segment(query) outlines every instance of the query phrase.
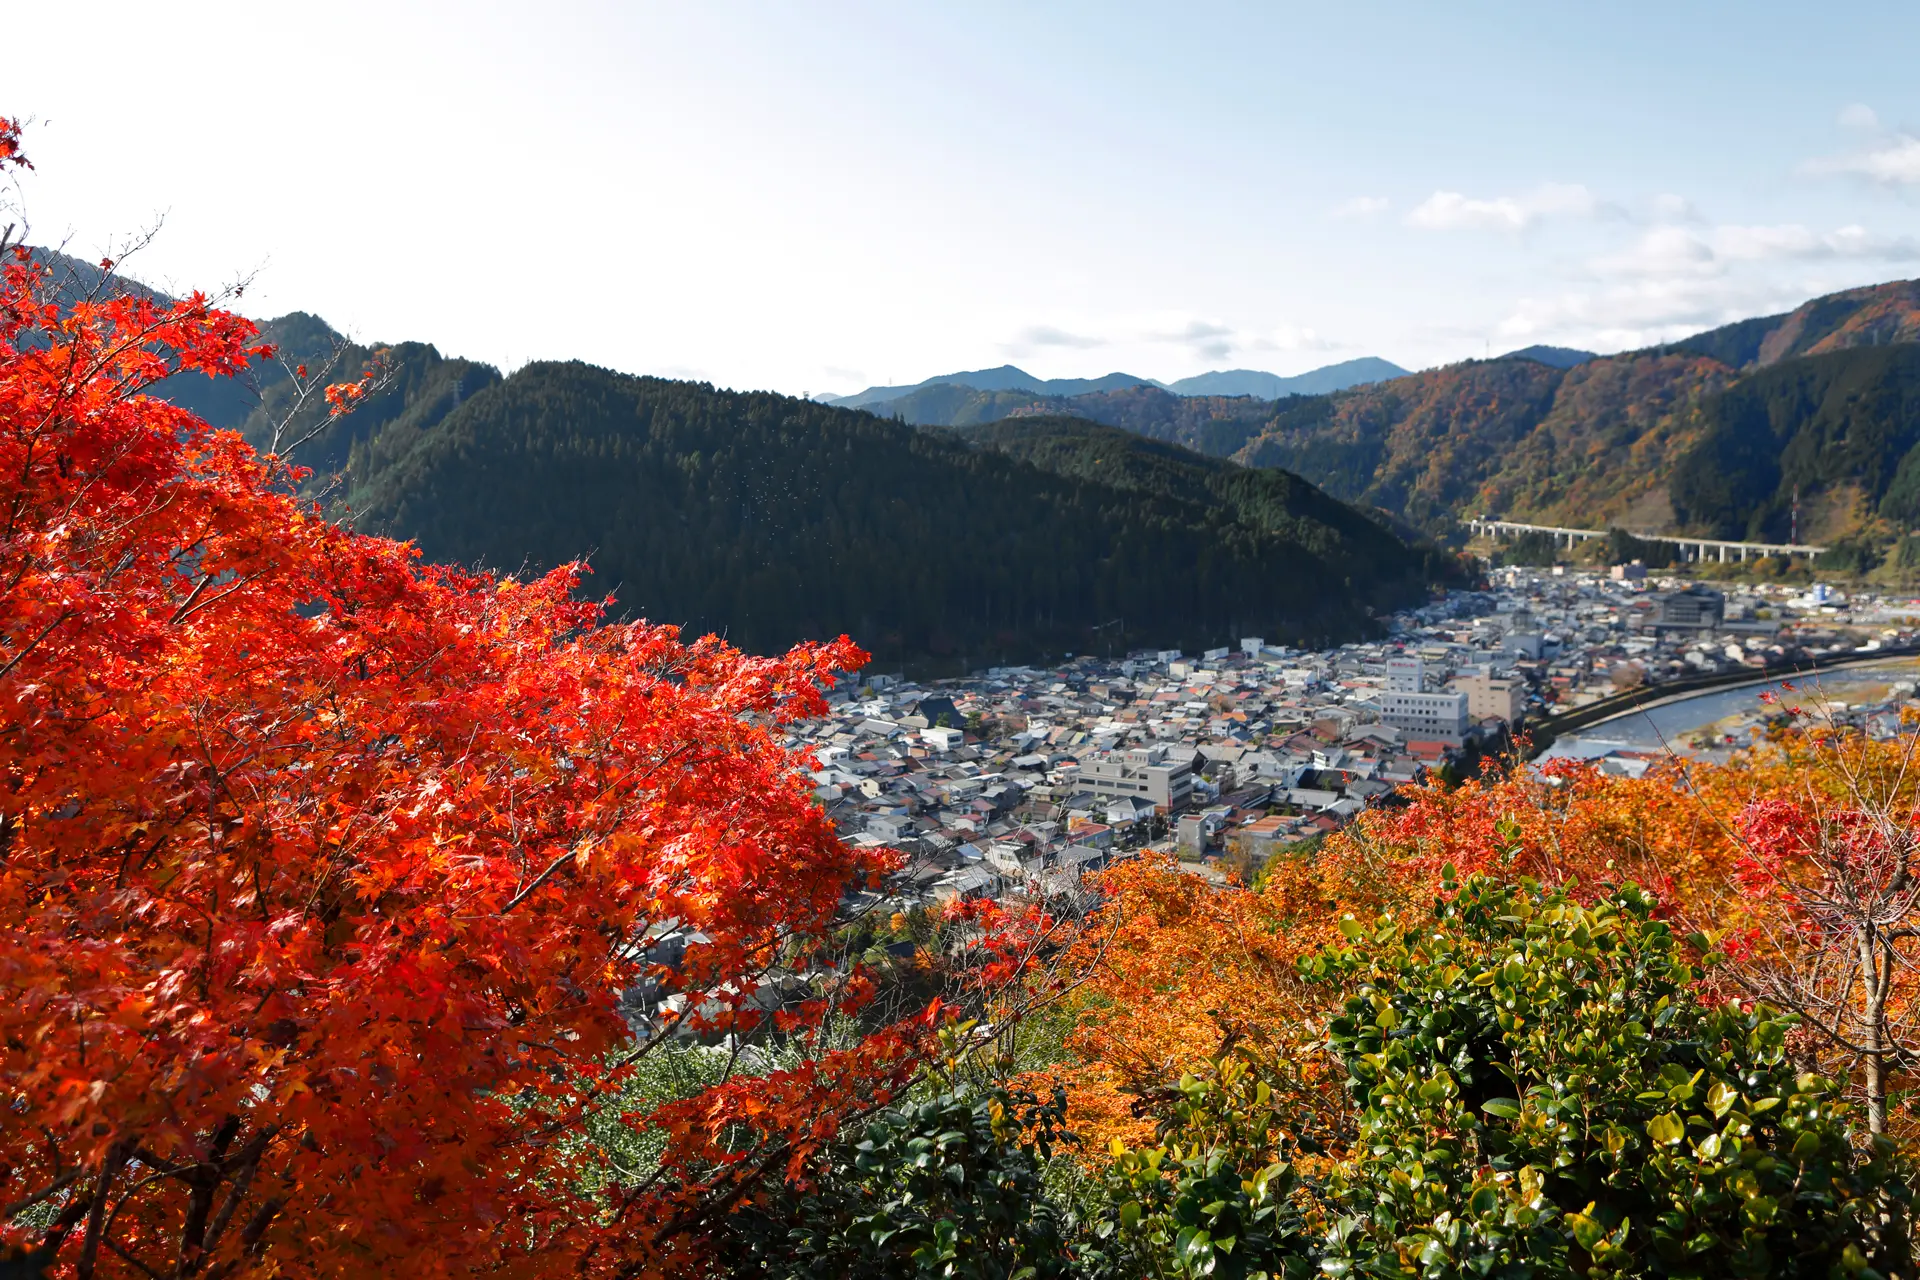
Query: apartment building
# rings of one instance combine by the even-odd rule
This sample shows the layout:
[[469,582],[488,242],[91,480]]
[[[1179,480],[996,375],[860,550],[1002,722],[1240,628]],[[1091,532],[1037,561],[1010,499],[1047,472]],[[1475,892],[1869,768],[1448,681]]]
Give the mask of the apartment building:
[[1469,724],[1468,696],[1462,692],[1427,692],[1424,660],[1417,656],[1400,656],[1387,660],[1387,687],[1380,696],[1381,722],[1402,731],[1408,738],[1458,745],[1464,741]]
[[1453,691],[1466,695],[1468,715],[1474,723],[1494,716],[1512,725],[1519,723],[1524,712],[1527,682],[1517,675],[1495,675],[1483,668],[1461,672],[1452,683]]
[[1078,786],[1101,797],[1144,799],[1170,813],[1183,809],[1189,803],[1193,789],[1192,758],[1172,758],[1164,746],[1156,745],[1115,752],[1083,762],[1078,775]]

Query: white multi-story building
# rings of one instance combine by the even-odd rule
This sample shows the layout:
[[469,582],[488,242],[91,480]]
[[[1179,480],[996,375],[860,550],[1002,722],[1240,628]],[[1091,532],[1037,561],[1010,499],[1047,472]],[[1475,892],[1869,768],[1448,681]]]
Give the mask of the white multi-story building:
[[1470,722],[1467,694],[1455,692],[1426,692],[1424,661],[1417,656],[1402,656],[1387,660],[1387,689],[1380,695],[1381,723],[1400,730],[1410,739],[1439,741],[1457,745],[1463,741]]
[[1193,793],[1192,759],[1171,758],[1165,746],[1156,746],[1131,749],[1084,761],[1078,773],[1078,786],[1099,796],[1142,798],[1168,812],[1175,812],[1185,807]]

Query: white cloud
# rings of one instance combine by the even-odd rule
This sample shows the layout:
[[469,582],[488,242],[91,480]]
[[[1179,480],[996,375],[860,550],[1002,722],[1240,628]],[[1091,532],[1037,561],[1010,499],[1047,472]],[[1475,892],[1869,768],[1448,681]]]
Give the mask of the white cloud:
[[1590,266],[1602,276],[1657,276],[1717,274],[1722,268],[1709,244],[1697,232],[1681,226],[1660,226],[1648,230],[1627,251],[1595,259]]
[[1891,185],[1920,184],[1920,137],[1905,133],[1890,136],[1863,150],[1840,156],[1822,158],[1809,162],[1804,168],[1811,173],[1861,176],[1875,182]]
[[1193,355],[1208,361],[1225,361],[1235,353],[1341,350],[1341,345],[1330,341],[1311,328],[1286,325],[1267,331],[1245,331],[1220,322],[1189,318],[1184,324],[1164,328],[1146,335],[1148,342],[1181,344]]
[[1495,328],[1499,339],[1523,342],[1549,341],[1606,351],[1657,345],[1748,316],[1789,310],[1809,297],[1878,279],[1890,264],[1920,261],[1920,239],[1875,233],[1855,223],[1824,232],[1798,223],[1711,226],[1661,225],[1647,228],[1623,251],[1589,260],[1586,283],[1556,296],[1523,297]]
[[1650,228],[1625,252],[1594,259],[1590,267],[1602,277],[1664,278],[1721,276],[1740,263],[1853,259],[1904,262],[1920,258],[1920,243],[1907,236],[1890,237],[1875,234],[1858,225],[1848,225],[1831,232],[1818,233],[1800,224],[1773,225],[1721,225],[1702,232],[1674,225]]
[[1844,127],[1862,129],[1876,129],[1879,124],[1877,114],[1872,107],[1863,103],[1853,103],[1842,109],[1838,116],[1838,123]]
[[1920,258],[1920,243],[1910,236],[1893,237],[1876,235],[1857,225],[1848,225],[1828,234],[1824,239],[1833,256],[1871,258],[1892,262],[1904,262]]
[[1655,196],[1652,204],[1654,219],[1665,222],[1698,221],[1700,216],[1693,203],[1681,195],[1670,193],[1662,193]]
[[1076,333],[1053,325],[1037,324],[1028,326],[1019,331],[1011,342],[1003,344],[1003,349],[1016,356],[1024,356],[1040,350],[1053,349],[1086,350],[1109,345],[1106,338]]
[[1330,211],[1331,216],[1338,219],[1368,219],[1383,213],[1391,206],[1387,198],[1370,196],[1356,196],[1341,203]]
[[1343,349],[1344,345],[1325,338],[1314,329],[1309,327],[1283,326],[1267,333],[1250,336],[1243,344],[1247,350],[1280,352],[1303,351],[1329,351]]
[[1454,191],[1436,191],[1408,213],[1405,220],[1409,225],[1434,230],[1473,230],[1524,231],[1544,218],[1558,216],[1589,217],[1601,212],[1601,204],[1585,185],[1548,183],[1517,196],[1475,199]]
[[1179,343],[1204,360],[1224,360],[1239,344],[1237,331],[1232,327],[1216,322],[1193,319],[1177,330],[1154,335],[1160,341]]
[[1523,297],[1496,327],[1497,337],[1512,342],[1552,342],[1605,351],[1632,349],[1675,341],[1705,329],[1749,316],[1784,311],[1805,300],[1808,290],[1806,282],[1757,281],[1725,277],[1634,280],[1545,298]]

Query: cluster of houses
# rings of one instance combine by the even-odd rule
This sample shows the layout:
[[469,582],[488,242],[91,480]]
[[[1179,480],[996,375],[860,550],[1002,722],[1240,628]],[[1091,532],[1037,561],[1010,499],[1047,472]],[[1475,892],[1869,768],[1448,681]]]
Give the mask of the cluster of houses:
[[1727,593],[1679,581],[1648,581],[1635,565],[1608,574],[1499,570],[1490,590],[1457,593],[1392,618],[1387,639],[1317,651],[1290,650],[1252,638],[1196,655],[1167,651],[1136,652],[1121,660],[1082,655],[1045,667],[994,668],[963,679],[918,684],[875,674],[834,693],[831,716],[802,727],[790,744],[812,751],[815,793],[847,839],[905,850],[910,864],[892,892],[897,907],[1015,894],[1079,900],[1086,874],[1146,847],[1172,853],[1197,874],[1251,876],[1279,848],[1316,839],[1434,770],[1464,770],[1533,714],[1581,704],[1634,685],[1744,665],[1758,667],[1862,643],[1861,621],[1878,627],[1866,644],[1901,643],[1912,635],[1896,604],[1756,587]]
[[[871,673],[832,692],[829,716],[794,727],[788,745],[808,753],[815,794],[846,839],[908,854],[900,874],[853,906],[870,921],[980,898],[1043,898],[1056,909],[1091,906],[1090,874],[1148,848],[1170,854],[1195,875],[1249,879],[1280,849],[1300,849],[1438,771],[1463,771],[1531,718],[1641,684],[1805,659],[1840,650],[1912,644],[1920,603],[1760,586],[1720,590],[1646,576],[1631,565],[1607,574],[1496,570],[1489,590],[1455,593],[1389,619],[1385,639],[1312,652],[1270,646],[1255,637],[1193,656],[1171,651],[1134,652],[1122,661],[1082,655],[1043,667],[994,668],[963,679],[918,683]],[[665,991],[651,977],[623,996],[634,1026],[697,1028],[685,1015],[718,1012],[740,1002],[764,1010],[809,993],[816,975],[783,973],[697,997]],[[648,950],[671,969],[699,939],[667,923],[655,927]],[[916,945],[891,927],[881,945],[910,956]]]
[[1474,666],[1404,643],[1356,645],[1316,654],[1278,649],[1252,638],[1193,657],[1170,651],[1138,653],[1119,661],[1082,656],[1049,668],[997,668],[966,679],[921,686],[876,675],[835,702],[833,716],[805,727],[793,744],[812,750],[816,794],[848,839],[902,849],[913,855],[900,897],[923,903],[1016,893],[1076,898],[1087,873],[1142,848],[1166,849],[1206,874],[1252,873],[1277,847],[1322,836],[1381,798],[1499,739],[1524,713],[1530,686],[1508,657],[1490,650]]
[[1793,666],[1842,652],[1907,647],[1920,632],[1920,603],[1859,592],[1850,596],[1821,583],[1810,588],[1771,583],[1710,585],[1663,578],[1650,582],[1636,563],[1615,567],[1608,575],[1512,567],[1494,572],[1495,593],[1531,619],[1526,644],[1543,701],[1561,708],[1576,707],[1627,688],[1705,675]]

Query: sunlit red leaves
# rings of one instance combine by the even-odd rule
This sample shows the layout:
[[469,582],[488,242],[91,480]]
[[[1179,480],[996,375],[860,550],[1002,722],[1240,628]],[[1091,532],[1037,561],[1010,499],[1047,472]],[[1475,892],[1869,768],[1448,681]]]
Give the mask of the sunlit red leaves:
[[1054,940],[1059,922],[1040,905],[984,899],[950,901],[943,909],[943,920],[953,940],[952,949],[963,962],[955,971],[979,1003],[992,1003],[1006,988],[1022,982],[1036,969],[1035,962]]
[[[524,583],[420,565],[410,547],[338,529],[289,497],[287,469],[142,391],[181,368],[230,375],[262,350],[252,325],[194,298],[168,307],[131,295],[57,306],[39,268],[19,259],[0,285],[0,657],[0,976],[12,998],[0,1005],[0,1153],[13,1199],[80,1167],[88,1185],[137,1190],[114,1214],[112,1245],[163,1271],[198,1257],[313,1275],[440,1274],[646,1253],[653,1214],[626,1220],[616,1249],[564,1161],[564,1136],[593,1101],[580,1082],[619,1086],[598,1064],[628,1033],[615,1005],[622,987],[647,975],[690,993],[693,1026],[732,1030],[762,1021],[753,983],[778,964],[805,975],[849,885],[868,883],[891,863],[841,844],[776,735],[782,723],[823,710],[822,687],[866,658],[845,638],[762,659],[648,623],[603,625],[572,567]],[[855,1098],[872,1099],[902,1068],[915,1037],[889,1033],[779,1083],[771,1102],[741,1084],[694,1103],[703,1124],[739,1123],[781,1152],[774,1173]],[[676,968],[619,945],[666,923],[700,937]],[[225,1218],[196,1209],[192,1181],[163,1171],[214,1161]],[[676,1183],[675,1212],[691,1211],[706,1186],[699,1171]],[[803,1001],[788,1008],[787,1031],[828,1007]],[[63,1245],[70,1258],[87,1228],[74,1222]],[[38,1240],[16,1220],[6,1243]],[[836,997],[861,998],[857,973]]]
[[1818,819],[1801,800],[1774,796],[1754,800],[1736,816],[1736,828],[1745,846],[1734,867],[1734,878],[1744,891],[1754,894],[1771,894],[1779,888],[1781,877],[1795,861],[1807,857],[1819,847]]
[[0,171],[10,165],[28,169],[34,168],[22,149],[22,127],[17,120],[0,116]]

